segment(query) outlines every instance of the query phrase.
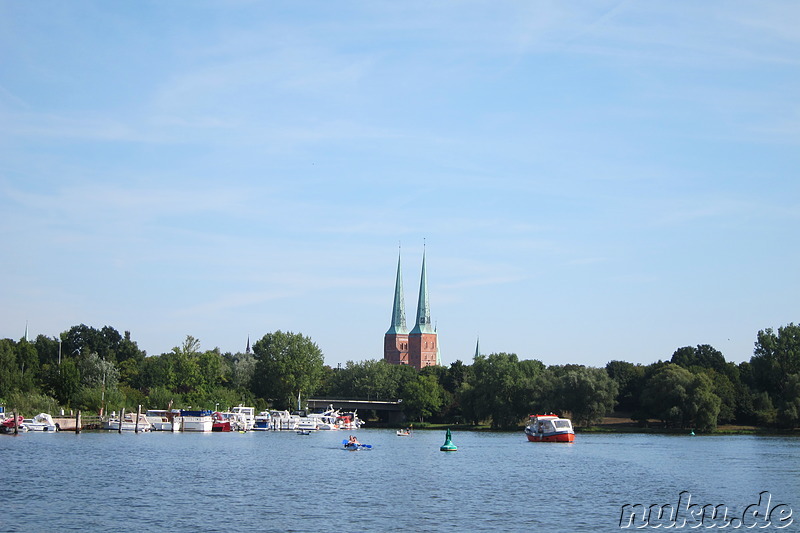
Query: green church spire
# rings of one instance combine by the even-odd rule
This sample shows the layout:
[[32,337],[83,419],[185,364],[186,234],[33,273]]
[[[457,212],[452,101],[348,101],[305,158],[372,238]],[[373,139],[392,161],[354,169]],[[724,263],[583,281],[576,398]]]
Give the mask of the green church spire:
[[398,257],[397,273],[391,326],[387,332],[387,334],[399,334],[403,335],[408,333],[405,315],[405,308],[402,281],[400,253]]
[[428,299],[428,295],[425,260],[425,252],[423,252],[422,270],[421,274],[420,289],[418,302],[416,324],[410,333],[435,333],[431,325],[430,310]]

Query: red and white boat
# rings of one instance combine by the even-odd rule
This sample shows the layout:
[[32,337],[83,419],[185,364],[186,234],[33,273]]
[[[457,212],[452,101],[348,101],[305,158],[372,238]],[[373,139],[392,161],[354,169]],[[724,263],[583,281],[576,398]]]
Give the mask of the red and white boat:
[[232,432],[231,420],[224,415],[226,414],[219,412],[214,412],[212,415],[212,432]]
[[529,425],[525,427],[525,434],[529,442],[574,442],[574,431],[570,420],[551,414],[549,415],[530,415]]

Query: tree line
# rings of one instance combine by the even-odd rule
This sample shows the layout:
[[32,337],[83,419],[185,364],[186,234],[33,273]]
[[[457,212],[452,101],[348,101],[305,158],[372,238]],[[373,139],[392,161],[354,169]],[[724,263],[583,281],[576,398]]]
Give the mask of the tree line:
[[54,338],[39,335],[34,341],[0,339],[0,404],[27,413],[65,409],[104,412],[135,409],[137,405],[154,409],[174,408],[223,409],[240,404],[291,410],[304,398],[315,396],[375,399],[402,399],[403,412],[410,420],[459,424],[488,424],[497,429],[518,427],[530,413],[553,412],[570,416],[577,426],[591,426],[615,410],[644,425],[711,430],[721,423],[788,428],[800,427],[800,326],[792,325],[758,331],[752,359],[738,364],[726,361],[722,353],[709,345],[679,347],[669,359],[645,365],[615,360],[600,368],[573,364],[547,366],[535,359],[519,359],[516,354],[503,352],[475,356],[470,365],[458,360],[447,366],[431,366],[418,371],[410,366],[386,364],[383,360],[348,361],[342,368],[326,367],[322,351],[310,338],[299,333],[275,331],[254,342],[252,353],[223,353],[217,348],[203,351],[199,340],[191,336],[167,353],[151,356],[140,350],[127,331],[123,335],[109,325],[99,329],[80,324]]

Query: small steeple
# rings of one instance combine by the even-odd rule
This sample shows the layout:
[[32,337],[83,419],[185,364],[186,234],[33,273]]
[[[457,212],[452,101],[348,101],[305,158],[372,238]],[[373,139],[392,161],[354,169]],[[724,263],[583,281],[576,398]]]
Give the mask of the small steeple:
[[480,355],[479,341],[479,337],[478,336],[476,343],[475,358],[477,359]]
[[428,299],[428,293],[425,260],[425,250],[423,256],[419,296],[418,300],[416,324],[410,333],[435,333],[431,325],[430,310]]
[[250,354],[251,352],[250,339],[248,334],[247,341],[246,350],[245,354]]
[[408,333],[405,315],[405,307],[402,280],[400,252],[398,254],[398,260],[394,300],[391,325],[386,334],[397,334],[404,335]]

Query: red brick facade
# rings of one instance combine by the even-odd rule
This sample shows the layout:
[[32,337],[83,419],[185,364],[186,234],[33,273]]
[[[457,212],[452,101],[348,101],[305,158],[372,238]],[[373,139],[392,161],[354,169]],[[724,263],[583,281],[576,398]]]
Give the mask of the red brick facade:
[[417,334],[413,333],[408,335],[408,364],[418,369],[428,366],[436,365],[437,361],[437,333],[423,333]]

